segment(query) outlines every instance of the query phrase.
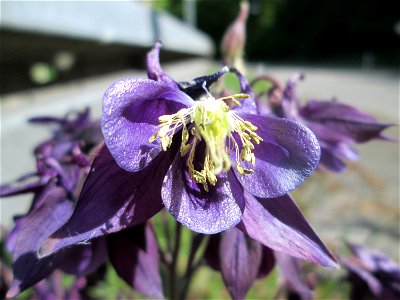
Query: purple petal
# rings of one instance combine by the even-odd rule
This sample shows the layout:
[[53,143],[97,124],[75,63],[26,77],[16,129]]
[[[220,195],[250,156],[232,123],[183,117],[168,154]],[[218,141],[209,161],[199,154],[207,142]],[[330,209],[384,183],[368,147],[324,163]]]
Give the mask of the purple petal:
[[163,83],[147,79],[131,78],[127,78],[116,82],[106,91],[103,97],[103,103],[102,128],[106,144],[119,166],[128,171],[135,172],[145,168],[162,150],[159,141],[149,142],[150,137],[157,132],[159,123],[158,118],[162,115],[175,113],[182,108],[192,105],[193,100],[183,93]]
[[137,291],[148,297],[155,298],[164,298],[162,290],[162,283],[160,273],[158,246],[151,226],[149,224],[145,225],[140,225],[118,233],[108,236],[108,244],[110,260],[118,275]]
[[19,229],[13,247],[13,262],[14,280],[9,293],[15,295],[34,284],[45,277],[56,268],[65,255],[64,253],[41,260],[37,258],[36,254],[40,246],[47,237],[53,232],[62,226],[68,219],[72,212],[73,206],[72,201],[68,200],[64,190],[53,185],[49,185],[41,194],[42,199],[36,203],[42,203],[36,206],[27,216],[23,218],[19,224]]
[[217,233],[236,225],[240,220],[244,206],[243,189],[235,178],[232,172],[218,176],[218,180],[215,186],[209,185],[209,192],[206,192],[203,188],[196,184],[187,172],[182,159],[178,153],[166,176],[162,189],[162,199],[166,208],[176,220],[180,222],[191,230],[196,232],[210,234]]
[[244,299],[245,296],[257,277],[261,261],[262,253],[262,246],[257,242],[246,237],[241,231],[236,228],[232,228],[222,233],[219,253],[221,265],[221,271],[224,282],[229,292],[233,299]]
[[148,53],[146,58],[147,70],[147,74],[149,79],[162,82],[171,86],[172,87],[177,87],[177,85],[175,81],[169,76],[165,73],[161,67],[159,58],[161,45],[161,42],[157,41],[154,46],[152,50]]
[[278,197],[294,189],[302,183],[313,171],[319,162],[320,154],[320,146],[314,134],[307,128],[299,123],[279,118],[263,116],[263,117],[252,115],[240,115],[243,119],[250,122],[258,128],[255,132],[264,139],[259,145],[255,144],[254,152],[256,159],[254,168],[250,163],[243,163],[245,168],[253,169],[255,173],[242,176],[233,168],[238,179],[247,191],[258,197],[265,198]]
[[242,220],[238,227],[254,239],[276,251],[281,251],[285,253],[299,258],[306,259],[326,267],[333,268],[337,268],[337,264],[335,259],[329,252],[309,225],[290,196],[286,195],[277,198],[265,199],[258,199],[245,192],[246,203],[246,207],[243,213]]
[[317,101],[309,101],[300,111],[301,116],[308,121],[322,124],[334,132],[340,133],[346,136],[353,141],[357,143],[365,142],[375,138],[380,138],[383,130],[393,125],[394,124],[383,124],[376,121],[376,119],[360,111],[353,107],[334,101]]
[[163,208],[161,197],[161,185],[172,159],[176,147],[174,143],[169,150],[159,155],[148,167],[137,173],[128,172],[122,169],[116,164],[107,147],[103,146],[94,161],[90,172],[85,182],[78,202],[73,214],[68,223],[50,237],[42,246],[40,250],[40,256],[46,256],[64,247],[124,229],[146,221]]

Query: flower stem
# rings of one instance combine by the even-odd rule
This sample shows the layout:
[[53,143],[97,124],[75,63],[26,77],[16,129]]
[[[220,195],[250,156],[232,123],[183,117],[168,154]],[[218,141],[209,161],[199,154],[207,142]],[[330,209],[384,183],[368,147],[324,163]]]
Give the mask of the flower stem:
[[181,239],[182,225],[178,222],[176,222],[173,251],[172,254],[172,259],[171,263],[169,267],[169,299],[173,300],[176,299],[176,287],[177,281],[176,283],[177,271],[178,254],[179,252]]
[[196,254],[200,248],[200,247],[202,243],[205,239],[205,235],[201,234],[192,234],[191,247],[184,278],[184,284],[180,293],[179,298],[181,300],[187,299],[186,298],[191,281],[193,275],[197,269],[200,265],[202,260],[201,256],[197,262],[198,263],[194,263]]

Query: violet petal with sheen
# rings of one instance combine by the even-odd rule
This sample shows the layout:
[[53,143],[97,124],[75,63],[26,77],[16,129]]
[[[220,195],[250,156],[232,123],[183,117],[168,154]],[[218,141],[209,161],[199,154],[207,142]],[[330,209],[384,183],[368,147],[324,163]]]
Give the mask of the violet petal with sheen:
[[107,89],[103,97],[102,131],[103,131],[105,142],[115,160],[121,168],[131,172],[136,172],[146,167],[162,150],[159,140],[150,143],[149,138],[158,131],[159,117],[166,114],[172,114],[185,107],[192,105],[193,100],[185,94],[177,89],[172,88],[166,84],[148,79],[132,78],[128,78],[117,81]]
[[320,156],[320,146],[314,134],[307,128],[299,123],[279,118],[263,116],[245,115],[239,115],[245,120],[250,122],[257,127],[256,133],[264,140],[259,143],[254,145],[254,153],[256,158],[254,167],[249,163],[243,163],[244,168],[253,169],[255,173],[241,176],[234,167],[236,176],[246,190],[255,196],[263,198],[268,198],[281,196],[294,189],[298,186],[311,174],[318,164]]
[[268,199],[258,199],[245,192],[246,203],[246,207],[243,213],[242,220],[238,227],[254,239],[276,251],[281,251],[287,254],[314,262],[326,267],[333,268],[338,268],[336,260],[330,253],[309,225],[292,199],[289,195]]
[[201,233],[210,234],[217,233],[227,229],[237,224],[240,220],[244,206],[243,189],[235,178],[232,172],[218,175],[218,180],[215,186],[209,185],[209,192],[204,191],[203,187],[195,183],[186,170],[186,166],[178,153],[165,178],[162,189],[162,199],[166,208],[174,217],[178,221],[193,231]]

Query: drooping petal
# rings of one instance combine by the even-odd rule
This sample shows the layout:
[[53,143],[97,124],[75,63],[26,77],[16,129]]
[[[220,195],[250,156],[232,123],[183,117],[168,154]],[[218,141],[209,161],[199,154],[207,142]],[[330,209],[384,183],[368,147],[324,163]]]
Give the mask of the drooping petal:
[[154,46],[152,50],[147,54],[146,60],[147,70],[147,74],[149,79],[162,82],[174,88],[177,88],[177,83],[169,76],[165,73],[161,67],[160,62],[159,56],[160,54],[160,50],[162,45],[160,41],[157,41]]
[[49,185],[42,193],[41,197],[45,198],[37,202],[42,204],[37,206],[22,219],[19,228],[13,247],[13,263],[14,279],[8,295],[12,297],[45,277],[53,271],[64,257],[66,253],[61,253],[42,260],[38,259],[36,254],[40,246],[47,237],[53,232],[62,226],[68,219],[72,213],[73,205],[72,201],[68,200],[64,190],[54,185]]
[[[320,146],[314,134],[307,128],[299,123],[284,119],[266,116],[262,117],[254,115],[239,115],[245,120],[250,122],[258,128],[256,132],[263,140],[259,145],[255,144],[254,153],[256,158],[254,167],[249,163],[243,163],[244,167],[254,170],[255,173],[241,176],[234,167],[236,176],[246,190],[255,196],[262,198],[278,197],[294,189],[298,186],[311,174],[318,164],[320,156]],[[241,145],[240,140],[237,144]]]
[[160,155],[145,169],[136,173],[127,172],[119,167],[114,160],[106,146],[102,147],[94,161],[90,172],[86,180],[76,207],[72,216],[66,224],[49,238],[42,246],[39,254],[44,257],[64,247],[84,241],[129,227],[144,222],[162,209],[163,205],[161,199],[161,187],[164,176],[172,160],[171,156],[175,153],[176,147],[174,143],[169,150]]
[[243,189],[235,178],[232,172],[218,175],[218,180],[215,186],[209,185],[209,192],[204,191],[204,189],[195,183],[186,170],[183,160],[178,153],[166,176],[162,189],[162,199],[165,206],[175,219],[193,231],[201,233],[211,234],[220,232],[229,228],[237,224],[240,220],[244,206]]
[[326,267],[333,268],[337,268],[337,264],[335,259],[329,252],[307,222],[290,196],[286,195],[280,197],[268,199],[258,199],[245,192],[246,203],[246,207],[243,213],[242,220],[238,227],[244,232],[254,239],[276,251],[281,251],[287,254],[314,262]]
[[219,253],[221,265],[221,271],[224,282],[229,292],[233,299],[244,299],[245,296],[257,277],[261,262],[262,254],[262,246],[257,242],[244,235],[241,231],[234,227],[222,233]]
[[159,267],[159,257],[157,244],[152,227],[148,224],[142,224],[115,234],[108,236],[108,245],[110,260],[118,275],[126,281],[132,288],[148,297],[155,298],[163,298],[162,284]]
[[152,143],[148,142],[152,135],[158,131],[159,122],[158,118],[163,115],[176,113],[180,109],[191,105],[194,101],[184,93],[163,83],[147,79],[133,78],[126,78],[118,81],[108,88],[103,97],[102,131],[103,131],[105,142],[115,160],[121,168],[131,172],[137,172],[145,167],[162,151],[159,140]]
[[354,142],[360,143],[368,141],[374,138],[380,138],[383,130],[393,125],[394,124],[386,124],[380,123],[374,118],[366,114],[351,106],[334,101],[317,101],[313,100],[308,102],[300,111],[301,116],[308,121],[320,123],[334,131],[345,135]]

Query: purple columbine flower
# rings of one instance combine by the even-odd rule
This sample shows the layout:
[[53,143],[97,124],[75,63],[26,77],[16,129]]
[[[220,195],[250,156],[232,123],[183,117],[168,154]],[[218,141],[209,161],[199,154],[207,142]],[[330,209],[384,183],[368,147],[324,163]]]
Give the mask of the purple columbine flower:
[[320,150],[317,140],[310,130],[296,122],[274,117],[264,117],[256,115],[250,88],[245,80],[238,72],[241,83],[241,94],[215,99],[210,93],[209,86],[228,69],[226,68],[214,75],[198,78],[188,83],[177,83],[162,71],[158,58],[161,44],[157,44],[148,57],[148,79],[138,78],[129,78],[117,81],[106,91],[103,100],[102,128],[106,144],[101,148],[92,165],[91,171],[83,187],[81,195],[73,214],[67,223],[42,244],[39,255],[46,256],[65,247],[82,241],[120,231],[144,222],[165,207],[175,219],[193,231],[208,234],[217,233],[236,226],[252,238],[269,247],[331,267],[337,266],[334,259],[306,222],[287,192],[295,188],[307,178],[318,164]]
[[347,278],[351,285],[350,299],[354,300],[365,299],[377,299],[392,300],[400,298],[400,269],[399,265],[384,254],[380,252],[367,249],[358,245],[348,244],[349,249],[351,250],[352,256],[348,256],[341,259],[341,263],[348,273]]
[[266,104],[262,97],[258,97],[257,106],[260,113],[264,115],[272,113],[280,117],[298,121],[304,124],[313,131],[319,141],[321,148],[321,154],[320,165],[334,172],[342,172],[345,168],[344,160],[353,160],[357,159],[357,154],[351,147],[353,144],[366,142],[374,139],[389,140],[381,132],[394,124],[389,124],[379,123],[376,119],[361,111],[351,106],[339,102],[335,99],[330,101],[310,100],[303,106],[300,105],[298,97],[296,93],[296,83],[305,77],[301,74],[295,74],[287,83],[285,87],[271,77],[260,76],[251,83],[254,84],[260,80],[270,81],[273,85],[268,92],[269,105]]

